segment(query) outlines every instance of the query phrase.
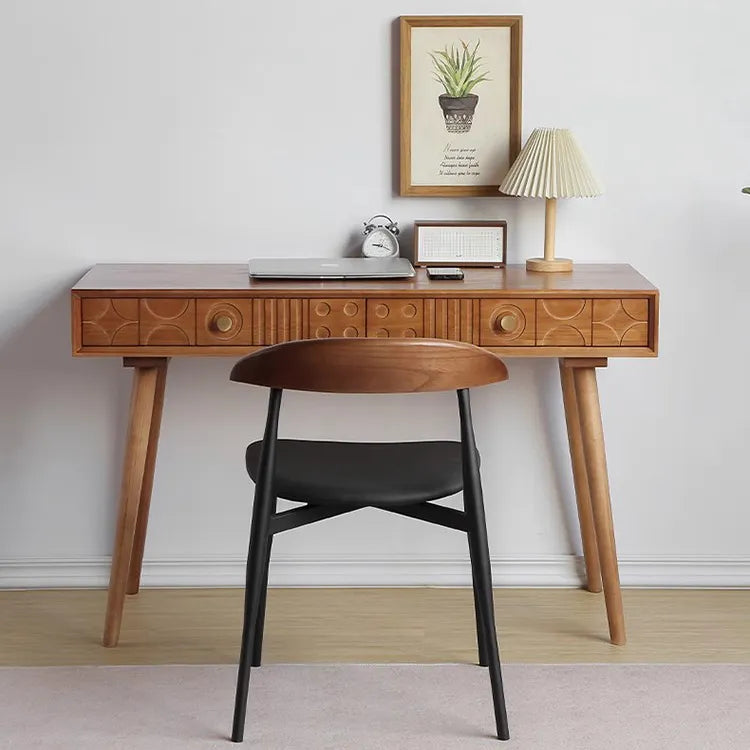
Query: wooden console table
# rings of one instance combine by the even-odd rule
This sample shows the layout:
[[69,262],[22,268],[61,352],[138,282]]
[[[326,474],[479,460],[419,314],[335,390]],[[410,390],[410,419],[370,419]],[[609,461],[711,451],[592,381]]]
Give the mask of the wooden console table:
[[103,641],[105,646],[117,645],[126,593],[136,594],[139,585],[169,357],[228,356],[238,358],[260,347],[296,339],[336,336],[428,337],[468,341],[505,357],[558,357],[588,587],[593,592],[604,590],[611,642],[626,643],[596,372],[611,357],[653,357],[657,355],[658,291],[629,265],[577,265],[572,273],[546,274],[527,272],[522,265],[500,269],[466,269],[464,281],[429,281],[421,268],[415,279],[379,281],[252,281],[244,264],[128,264],[94,266],[72,290],[72,343],[74,357],[118,356],[135,372]]

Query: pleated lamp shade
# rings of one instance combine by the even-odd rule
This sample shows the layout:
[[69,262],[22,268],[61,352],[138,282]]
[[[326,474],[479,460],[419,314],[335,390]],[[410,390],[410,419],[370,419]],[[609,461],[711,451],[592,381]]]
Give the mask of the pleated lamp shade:
[[568,129],[539,128],[534,130],[499,187],[500,192],[511,196],[545,198],[545,245],[543,258],[529,258],[526,263],[527,270],[539,272],[563,272],[572,271],[573,263],[568,259],[555,257],[556,198],[591,197],[600,195],[602,191],[572,133]]
[[513,196],[553,198],[591,197],[601,194],[602,190],[575,138],[569,130],[554,128],[539,128],[534,130],[507,174],[499,188],[500,192]]

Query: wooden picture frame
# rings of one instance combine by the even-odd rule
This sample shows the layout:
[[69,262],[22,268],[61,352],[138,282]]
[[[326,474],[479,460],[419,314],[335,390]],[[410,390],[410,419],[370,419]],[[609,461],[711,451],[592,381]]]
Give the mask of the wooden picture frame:
[[[503,220],[473,221],[415,221],[414,226],[414,241],[413,266],[493,267],[505,268],[507,256],[507,222]],[[475,246],[474,253],[466,246],[472,242]]]
[[399,194],[408,196],[498,196],[498,186],[521,149],[521,96],[522,16],[401,16],[400,21],[400,159]]

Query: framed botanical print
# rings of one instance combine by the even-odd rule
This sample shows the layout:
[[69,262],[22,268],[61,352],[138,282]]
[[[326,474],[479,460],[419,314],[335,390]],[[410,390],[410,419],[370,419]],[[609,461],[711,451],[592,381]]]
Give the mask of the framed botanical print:
[[521,148],[521,56],[522,16],[403,16],[400,20],[400,195],[420,196],[477,196],[498,195],[498,187]]

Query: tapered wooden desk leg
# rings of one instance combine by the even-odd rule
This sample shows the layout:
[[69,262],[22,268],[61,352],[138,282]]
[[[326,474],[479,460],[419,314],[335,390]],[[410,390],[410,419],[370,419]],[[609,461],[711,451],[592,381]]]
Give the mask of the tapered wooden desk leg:
[[139,589],[151,499],[163,406],[167,372],[168,359],[164,358],[162,366],[157,367],[157,380],[149,436],[145,468],[140,497],[133,549],[130,563],[126,594],[137,594]]
[[592,507],[611,642],[617,645],[624,645],[626,641],[624,617],[616,552],[603,431],[596,375],[596,370],[592,367],[574,367],[574,381],[580,419],[581,433]]
[[559,364],[563,398],[577,507],[587,579],[587,590],[597,593],[602,591],[601,574],[590,494],[581,434],[580,420],[576,396],[573,372],[570,367],[566,367],[562,358]]
[[102,645],[109,647],[116,646],[119,638],[125,594],[126,590],[145,471],[157,388],[158,369],[151,360],[151,366],[135,365],[129,417],[128,431],[123,470],[120,500],[112,558],[107,606]]

